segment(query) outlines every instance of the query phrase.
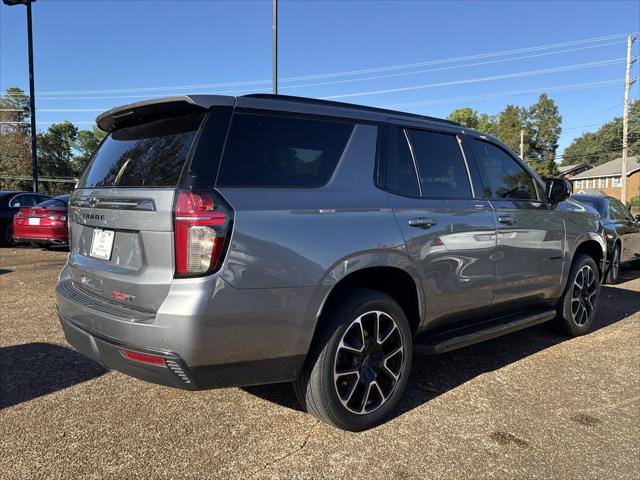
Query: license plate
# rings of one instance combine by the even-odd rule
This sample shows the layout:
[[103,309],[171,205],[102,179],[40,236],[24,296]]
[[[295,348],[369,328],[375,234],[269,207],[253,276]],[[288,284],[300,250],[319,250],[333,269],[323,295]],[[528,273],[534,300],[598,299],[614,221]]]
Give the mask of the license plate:
[[28,218],[28,225],[40,225],[40,218]]
[[113,244],[115,232],[107,230],[94,229],[90,252],[90,256],[105,260],[110,260]]

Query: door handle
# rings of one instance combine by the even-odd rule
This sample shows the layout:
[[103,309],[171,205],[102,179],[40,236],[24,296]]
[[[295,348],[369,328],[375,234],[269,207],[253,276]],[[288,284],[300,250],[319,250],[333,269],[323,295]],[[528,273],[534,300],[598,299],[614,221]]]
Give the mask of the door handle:
[[417,227],[425,229],[431,228],[433,226],[437,224],[436,220],[435,219],[425,218],[413,218],[408,221],[409,226],[413,227]]
[[518,222],[517,221],[517,220],[514,216],[510,215],[504,215],[498,217],[498,222],[502,224],[509,225],[513,225]]

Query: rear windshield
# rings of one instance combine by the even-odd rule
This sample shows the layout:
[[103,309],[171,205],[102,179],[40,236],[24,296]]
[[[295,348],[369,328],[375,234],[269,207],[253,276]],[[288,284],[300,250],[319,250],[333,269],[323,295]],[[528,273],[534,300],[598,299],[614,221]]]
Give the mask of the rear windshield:
[[78,188],[110,187],[167,187],[176,186],[197,131],[205,114],[199,113],[158,120],[118,130],[107,136],[79,181]]
[[53,198],[55,199],[50,199],[40,203],[36,205],[36,208],[63,208],[67,207],[67,203],[63,200],[59,198]]
[[223,186],[256,187],[320,187],[329,180],[344,150],[353,129],[353,124],[341,122],[266,115],[236,114],[233,118],[222,161],[218,185]]

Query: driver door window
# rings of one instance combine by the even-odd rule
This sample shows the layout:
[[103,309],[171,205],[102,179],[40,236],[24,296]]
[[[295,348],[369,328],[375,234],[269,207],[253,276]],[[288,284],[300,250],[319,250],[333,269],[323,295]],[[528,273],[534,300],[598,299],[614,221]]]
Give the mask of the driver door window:
[[533,178],[512,158],[503,150],[496,146],[484,141],[474,139],[471,143],[474,155],[482,176],[485,197],[490,199],[539,200]]

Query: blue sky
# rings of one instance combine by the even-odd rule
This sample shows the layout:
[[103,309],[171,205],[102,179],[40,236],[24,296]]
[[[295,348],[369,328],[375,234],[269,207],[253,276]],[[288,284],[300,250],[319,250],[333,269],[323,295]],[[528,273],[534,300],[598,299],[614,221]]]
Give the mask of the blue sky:
[[[572,1],[564,2],[414,1],[280,1],[280,93],[318,97],[331,97],[343,101],[389,107],[442,117],[458,107],[469,106],[481,112],[496,113],[507,104],[530,105],[544,89],[556,100],[564,119],[561,150],[575,137],[622,113],[622,103],[626,33],[640,31],[640,1]],[[88,1],[38,0],[34,5],[35,72],[39,128],[47,128],[50,123],[69,119],[86,129],[99,112],[116,105],[163,94],[218,92],[237,94],[271,90],[271,1]],[[27,90],[28,84],[25,8],[0,6],[0,89],[15,85]],[[632,98],[639,98],[638,82],[632,89]],[[640,76],[637,62],[631,76]]]

